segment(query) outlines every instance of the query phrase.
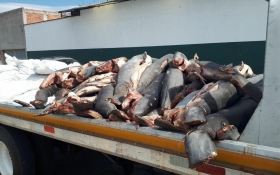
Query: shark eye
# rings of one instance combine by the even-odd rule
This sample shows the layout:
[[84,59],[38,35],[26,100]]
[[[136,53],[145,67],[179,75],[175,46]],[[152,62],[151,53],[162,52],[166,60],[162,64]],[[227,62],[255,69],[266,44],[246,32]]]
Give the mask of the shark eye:
[[222,127],[225,127],[227,124],[226,123],[222,123]]

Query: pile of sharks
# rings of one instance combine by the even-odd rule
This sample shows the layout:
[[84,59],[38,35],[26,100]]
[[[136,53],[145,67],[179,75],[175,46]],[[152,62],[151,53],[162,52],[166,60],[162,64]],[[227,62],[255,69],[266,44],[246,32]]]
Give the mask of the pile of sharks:
[[[190,60],[182,53],[177,51],[173,54],[168,54],[158,59],[152,58],[145,52],[129,59],[122,57],[103,62],[91,61],[85,65],[72,67],[54,72],[47,77],[41,84],[34,101],[29,102],[37,109],[46,109],[40,115],[44,115],[52,113],[60,113],[64,114],[73,113],[79,116],[90,117],[97,119],[104,118],[109,122],[124,122],[135,124],[136,129],[140,126],[146,126],[185,134],[184,140],[186,152],[188,156],[190,169],[207,162],[217,156],[217,152],[215,144],[215,140],[238,140],[241,133],[250,119],[262,97],[263,83],[263,74],[255,75],[250,66],[242,62],[238,66],[228,65],[220,65],[211,61],[200,61],[197,54]],[[47,98],[54,95],[56,99],[50,104],[46,104]]]

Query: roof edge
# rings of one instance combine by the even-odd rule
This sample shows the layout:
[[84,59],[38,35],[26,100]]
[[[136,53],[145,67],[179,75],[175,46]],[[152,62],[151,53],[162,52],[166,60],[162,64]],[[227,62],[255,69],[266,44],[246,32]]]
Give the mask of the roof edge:
[[82,10],[98,7],[108,5],[114,4],[126,1],[131,1],[129,0],[111,0],[104,2],[90,5],[77,7],[75,8],[68,9],[64,10],[58,11],[58,13],[70,12],[78,10]]

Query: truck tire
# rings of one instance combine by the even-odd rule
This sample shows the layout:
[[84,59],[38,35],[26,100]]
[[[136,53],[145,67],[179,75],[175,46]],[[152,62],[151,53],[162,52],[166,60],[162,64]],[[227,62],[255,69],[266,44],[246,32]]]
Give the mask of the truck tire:
[[14,128],[3,125],[0,125],[0,173],[3,175],[35,175],[35,163],[33,154],[31,146],[25,132]]
[[36,168],[35,170],[36,174],[41,175],[48,175],[53,174],[54,166],[54,148],[51,139],[43,136],[31,133],[29,133],[28,135],[32,147],[35,160],[35,164]]

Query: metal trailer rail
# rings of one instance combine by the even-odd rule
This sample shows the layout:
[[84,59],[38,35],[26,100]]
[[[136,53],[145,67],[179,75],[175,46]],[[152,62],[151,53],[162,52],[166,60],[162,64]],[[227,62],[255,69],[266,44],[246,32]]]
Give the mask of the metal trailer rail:
[[255,133],[250,128],[255,127],[255,123],[251,122],[246,129],[248,133],[243,138],[243,142],[229,141],[222,141],[217,143],[218,151],[218,156],[208,164],[197,167],[196,170],[188,169],[188,160],[184,149],[184,145],[182,141],[184,134],[157,130],[150,128],[142,127],[136,130],[134,126],[125,123],[107,122],[104,120],[81,118],[74,115],[51,115],[40,117],[33,116],[39,111],[22,108],[0,105],[0,123],[31,132],[91,149],[121,157],[141,163],[176,173],[183,174],[204,174],[202,172],[212,174],[219,172],[219,174],[246,174],[250,173],[257,174],[280,174],[280,149],[276,148],[279,144],[279,132],[275,132],[275,128],[279,128],[279,117],[277,117],[279,110],[279,96],[278,89],[280,81],[277,73],[279,65],[279,48],[279,24],[280,2],[275,0],[270,0],[269,5],[269,13],[267,37],[265,73],[265,84],[264,97],[261,110],[265,118],[259,115],[255,117],[259,123],[266,126],[261,127],[262,131],[266,133],[262,138],[254,137],[253,141],[260,143],[273,145],[274,147],[264,146],[256,144],[245,143],[247,139],[253,137]]
[[73,115],[50,115],[38,117],[33,115],[42,111],[26,108],[9,106],[5,105],[0,105],[0,123],[34,133],[94,150],[120,157],[151,166],[175,173],[182,174],[201,174],[201,172],[208,173],[219,171],[223,174],[238,174],[246,172],[256,174],[280,174],[280,149],[276,148],[233,141],[222,141],[217,143],[218,151],[218,156],[208,164],[200,166],[195,169],[189,169],[187,156],[185,151],[183,139],[185,135],[181,133],[169,132],[147,127],[140,127],[137,131],[134,125],[120,122],[108,122],[104,119],[94,119],[84,118]]

